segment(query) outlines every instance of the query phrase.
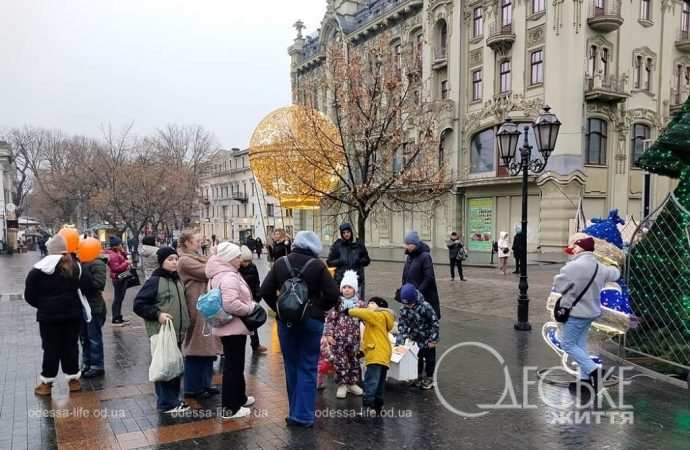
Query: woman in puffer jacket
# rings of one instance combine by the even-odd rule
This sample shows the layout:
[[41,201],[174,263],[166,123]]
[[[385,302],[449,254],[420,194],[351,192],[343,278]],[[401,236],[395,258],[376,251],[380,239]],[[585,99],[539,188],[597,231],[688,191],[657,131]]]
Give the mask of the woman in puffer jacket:
[[254,397],[246,396],[246,390],[244,374],[246,340],[250,333],[240,318],[248,315],[253,311],[256,304],[252,298],[251,290],[239,272],[241,261],[241,250],[237,245],[227,242],[222,242],[217,247],[216,255],[210,257],[206,267],[206,274],[210,281],[210,289],[220,288],[224,310],[233,317],[231,321],[222,326],[213,328],[212,333],[221,338],[225,360],[223,371],[222,398],[222,419],[234,419],[246,417],[252,412],[249,408],[255,401]]

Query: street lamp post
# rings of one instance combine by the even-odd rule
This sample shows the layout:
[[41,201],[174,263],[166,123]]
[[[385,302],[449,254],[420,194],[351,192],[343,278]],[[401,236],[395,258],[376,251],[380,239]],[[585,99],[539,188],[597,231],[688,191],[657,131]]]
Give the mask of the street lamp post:
[[500,157],[508,168],[511,175],[516,176],[522,172],[522,222],[520,235],[523,251],[519,256],[520,260],[520,273],[519,292],[517,312],[517,321],[514,326],[515,330],[527,331],[532,330],[528,320],[529,308],[527,266],[528,185],[528,173],[539,174],[544,170],[555,146],[561,124],[555,115],[551,113],[549,106],[544,106],[543,111],[531,125],[534,130],[536,142],[541,158],[531,159],[531,152],[532,148],[529,144],[528,136],[530,125],[525,124],[522,131],[523,143],[520,149],[520,155],[516,157],[516,151],[521,133],[519,128],[520,124],[515,123],[508,117],[502,125],[497,134]]

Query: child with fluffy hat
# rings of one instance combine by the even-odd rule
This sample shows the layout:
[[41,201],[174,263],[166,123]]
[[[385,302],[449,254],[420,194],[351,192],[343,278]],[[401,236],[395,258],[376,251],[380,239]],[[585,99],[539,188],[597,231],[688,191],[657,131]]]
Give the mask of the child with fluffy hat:
[[358,356],[360,345],[360,327],[358,318],[349,316],[347,312],[350,308],[362,307],[366,306],[358,297],[358,282],[356,272],[350,270],[345,272],[341,284],[341,295],[339,303],[327,316],[324,329],[324,335],[329,347],[331,357],[335,371],[335,382],[338,386],[336,394],[336,398],[346,398],[348,392],[358,396],[363,395],[363,391],[359,385],[361,381],[361,369]]

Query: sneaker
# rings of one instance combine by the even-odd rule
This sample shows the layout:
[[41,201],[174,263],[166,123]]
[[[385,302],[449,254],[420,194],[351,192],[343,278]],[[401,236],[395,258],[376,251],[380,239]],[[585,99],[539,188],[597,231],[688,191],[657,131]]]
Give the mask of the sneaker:
[[341,399],[345,399],[347,395],[348,390],[348,386],[346,385],[339,385],[337,389],[336,396],[336,398]]
[[81,390],[81,384],[79,379],[70,379],[68,383],[70,392],[76,392]]
[[103,376],[105,372],[104,369],[94,368],[89,368],[88,370],[82,373],[82,377],[85,378],[93,378],[101,376]]
[[307,424],[300,422],[298,422],[286,416],[285,421],[287,426],[292,427],[300,427],[310,429],[308,428],[313,428],[314,424],[312,423]]
[[180,402],[177,406],[171,409],[164,411],[165,414],[180,414],[185,412],[191,409],[190,406],[183,402]]
[[251,415],[251,411],[250,409],[243,406],[242,405],[235,413],[231,415],[229,410],[224,409],[222,414],[221,415],[221,419],[227,419],[225,420],[234,419],[238,419],[247,417]]
[[420,386],[420,388],[423,390],[430,390],[434,388],[434,384],[432,379],[430,378],[425,378],[421,381]]
[[352,394],[358,396],[362,396],[364,392],[363,391],[361,387],[355,384],[347,386],[347,391]]
[[414,388],[419,388],[421,385],[421,378],[419,378],[417,379],[408,381],[408,386]]
[[112,326],[115,327],[121,327],[127,325],[129,322],[129,320],[122,318],[118,319],[114,319],[112,322]]
[[251,407],[255,402],[255,398],[252,396],[247,396],[247,399],[243,407]]
[[52,392],[52,388],[53,384],[51,383],[45,383],[41,382],[38,386],[37,385],[34,391],[36,395],[43,396],[50,396]]

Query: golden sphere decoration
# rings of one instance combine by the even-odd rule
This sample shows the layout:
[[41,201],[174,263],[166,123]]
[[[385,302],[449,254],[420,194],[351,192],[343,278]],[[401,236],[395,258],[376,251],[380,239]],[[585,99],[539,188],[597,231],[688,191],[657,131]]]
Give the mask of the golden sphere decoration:
[[251,169],[264,190],[270,195],[278,199],[282,208],[299,209],[318,209],[324,192],[331,192],[337,181],[336,171],[342,166],[344,159],[342,142],[336,126],[324,115],[313,109],[297,105],[293,105],[275,110],[263,119],[256,128],[251,138],[249,156]]

